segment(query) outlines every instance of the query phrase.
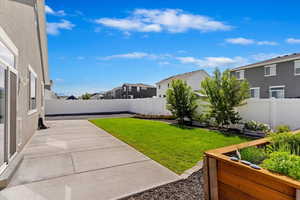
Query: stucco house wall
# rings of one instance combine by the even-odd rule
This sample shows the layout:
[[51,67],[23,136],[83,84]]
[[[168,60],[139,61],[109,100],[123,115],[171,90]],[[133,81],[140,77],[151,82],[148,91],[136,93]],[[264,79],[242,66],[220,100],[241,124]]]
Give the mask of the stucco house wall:
[[[49,84],[48,74],[47,45],[45,23],[44,0],[38,0],[35,7],[35,0],[0,0],[0,27],[6,34],[18,49],[19,54],[16,58],[16,66],[18,83],[17,100],[17,142],[19,151],[23,147],[36,130],[38,125],[38,117],[44,115],[44,85]],[[28,76],[29,70],[29,65],[37,75],[37,81],[36,94],[37,104],[36,111],[29,114],[29,80]],[[38,14],[37,16],[34,9],[38,10]]]
[[209,76],[206,72],[202,70],[199,70],[194,72],[178,75],[168,79],[166,79],[157,83],[156,82],[157,90],[157,97],[164,97],[165,94],[166,96],[166,92],[167,90],[171,85],[172,80],[176,79],[180,79],[184,81],[195,91],[200,90],[201,88],[201,83],[205,78]]

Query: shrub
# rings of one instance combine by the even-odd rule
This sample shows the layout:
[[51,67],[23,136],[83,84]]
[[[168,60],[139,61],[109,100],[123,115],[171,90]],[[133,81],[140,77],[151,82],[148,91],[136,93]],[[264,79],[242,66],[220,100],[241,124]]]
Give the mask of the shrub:
[[184,119],[187,118],[191,121],[195,115],[196,110],[198,106],[196,102],[197,98],[191,87],[187,85],[187,83],[181,80],[173,80],[171,84],[171,89],[170,87],[167,91],[167,109],[171,111],[172,115],[176,117],[178,119],[178,123],[180,124],[184,124]]
[[290,132],[291,131],[288,125],[280,125],[275,128],[275,132],[278,133]]
[[242,159],[255,164],[260,164],[265,158],[266,160],[267,155],[264,149],[255,147],[249,147],[247,148],[242,149],[238,152],[240,152],[241,158]]
[[253,131],[261,131],[265,133],[269,132],[270,130],[270,129],[269,125],[262,123],[252,120],[245,123],[245,128]]
[[208,125],[206,126],[210,125],[211,122],[210,117],[207,113],[202,113],[196,117],[196,121],[197,121],[204,125]]
[[298,180],[300,180],[300,156],[293,155],[287,152],[274,152],[269,155],[269,158],[263,161],[262,167],[271,171],[279,173],[285,175],[289,176]]
[[288,132],[284,133],[277,133],[279,134],[274,133],[270,135],[271,137],[271,144],[266,147],[268,147],[268,151],[271,152],[281,151],[286,152],[300,156],[300,134],[295,134]]
[[207,77],[201,84],[201,88],[200,93],[206,97],[203,99],[209,103],[209,109],[208,111],[211,117],[215,119],[216,122],[219,127],[227,126],[231,124],[237,124],[241,119],[235,109],[237,107],[245,104],[244,100],[249,99],[249,85],[247,81],[242,81],[238,80],[234,75],[233,77],[228,69],[222,73],[217,69],[216,69],[213,77]]

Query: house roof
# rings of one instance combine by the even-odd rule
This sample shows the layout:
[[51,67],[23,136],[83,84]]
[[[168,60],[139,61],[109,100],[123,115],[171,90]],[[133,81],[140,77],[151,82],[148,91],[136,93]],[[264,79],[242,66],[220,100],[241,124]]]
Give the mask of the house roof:
[[124,85],[123,83],[123,87],[125,84],[126,86],[141,87],[151,88],[155,88],[155,86],[150,85],[141,83],[137,83],[133,84],[129,83],[125,83]]
[[198,70],[184,73],[175,75],[173,76],[171,76],[156,83],[157,84],[161,83],[165,81],[176,79],[187,76],[191,75],[198,72],[202,72],[208,75],[208,73],[204,70],[200,69],[202,70]]
[[241,70],[250,68],[259,67],[265,65],[274,64],[282,62],[290,61],[300,59],[300,53],[294,53],[292,54],[280,56],[266,60],[251,64],[235,68],[230,71],[234,71]]

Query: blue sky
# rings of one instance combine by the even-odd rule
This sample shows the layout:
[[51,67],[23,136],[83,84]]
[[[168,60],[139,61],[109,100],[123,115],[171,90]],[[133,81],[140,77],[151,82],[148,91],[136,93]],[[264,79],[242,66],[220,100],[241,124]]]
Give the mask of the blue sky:
[[58,93],[79,95],[85,92],[96,92],[108,90],[126,82],[135,83],[139,82],[151,84],[172,75],[199,69],[203,69],[210,73],[217,67],[223,69],[230,68],[284,54],[300,52],[300,28],[299,1],[274,1],[269,0],[259,1],[240,1],[234,0],[230,1],[168,0],[157,1],[143,0],[132,0],[128,1],[120,0],[103,1],[95,0],[46,0],[50,77],[54,82],[53,90]]

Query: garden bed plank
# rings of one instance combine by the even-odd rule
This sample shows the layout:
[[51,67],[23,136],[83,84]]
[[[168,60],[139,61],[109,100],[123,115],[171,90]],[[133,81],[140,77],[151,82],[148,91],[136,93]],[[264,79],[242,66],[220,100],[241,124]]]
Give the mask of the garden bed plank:
[[243,177],[257,184],[262,185],[269,188],[285,194],[292,197],[295,197],[295,189],[287,185],[283,184],[279,181],[271,178],[270,177],[263,174],[260,174],[260,172],[252,170],[251,168],[242,168],[223,161],[219,161],[218,166],[218,171],[223,171],[226,173],[231,173],[236,176],[241,177]]
[[228,173],[219,170],[218,173],[219,181],[232,187],[244,193],[247,193],[253,197],[259,200],[294,200],[295,198],[271,189],[262,185],[259,185],[242,177],[236,176],[230,173]]
[[209,176],[210,190],[210,194],[211,200],[218,200],[218,185],[217,168],[217,160],[213,158],[209,158],[208,160],[209,164]]
[[221,182],[218,183],[219,187],[219,192],[220,190],[219,196],[219,200],[232,200],[233,198],[233,196],[235,200],[257,200],[257,199],[251,196],[236,189],[235,188]]

